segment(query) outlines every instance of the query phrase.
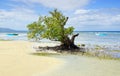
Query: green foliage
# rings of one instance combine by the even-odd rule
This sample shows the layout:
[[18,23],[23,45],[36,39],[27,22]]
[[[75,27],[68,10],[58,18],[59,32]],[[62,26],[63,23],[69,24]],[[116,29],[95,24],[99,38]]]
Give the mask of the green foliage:
[[28,25],[27,27],[29,31],[28,34],[28,38],[31,39],[35,39],[36,41],[40,40],[42,34],[44,30],[43,21],[43,17],[39,17],[39,18],[38,22],[34,22]]
[[53,12],[50,12],[51,16],[49,17],[45,17],[45,20],[46,30],[43,36],[45,38],[49,38],[47,39],[61,41],[62,42],[64,40],[65,36],[71,34],[73,32],[74,28],[72,27],[66,28],[64,27],[68,19],[68,17],[62,16],[64,15],[55,9]]
[[28,25],[28,30],[29,30],[28,34],[28,38],[33,39],[39,40],[41,36],[41,38],[46,38],[52,40],[56,40],[62,42],[64,42],[65,37],[71,34],[72,34],[73,30],[75,29],[72,27],[65,28],[64,26],[65,26],[68,19],[68,17],[65,17],[61,12],[57,11],[57,9],[53,10],[55,11],[48,12],[50,13],[50,16],[48,16],[40,17],[38,21],[37,22],[33,22],[33,23]]

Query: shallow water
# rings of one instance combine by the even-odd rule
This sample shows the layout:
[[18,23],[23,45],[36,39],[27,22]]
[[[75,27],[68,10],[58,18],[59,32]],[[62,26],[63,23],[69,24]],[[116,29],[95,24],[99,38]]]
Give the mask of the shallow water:
[[66,56],[58,56],[58,58],[61,58],[65,60],[66,61],[65,65],[56,70],[56,71],[42,75],[43,76],[120,76],[120,66],[119,68],[120,64],[120,61],[110,60],[101,60],[97,58],[96,58],[81,56],[68,55]]

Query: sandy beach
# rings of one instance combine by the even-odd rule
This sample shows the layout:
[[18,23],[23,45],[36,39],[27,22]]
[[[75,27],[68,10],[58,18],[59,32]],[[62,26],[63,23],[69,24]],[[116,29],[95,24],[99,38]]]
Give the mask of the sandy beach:
[[39,76],[40,74],[50,72],[56,69],[63,64],[63,61],[62,60],[50,57],[45,57],[32,55],[29,54],[35,51],[32,48],[33,44],[34,44],[33,42],[21,41],[0,41],[0,76]]
[[[49,44],[51,45],[54,43],[40,43],[40,44],[32,42],[22,41],[0,41],[0,76],[120,76],[120,61],[118,60],[111,60],[101,59],[94,57],[81,56],[71,55],[61,55],[52,57],[42,56],[31,55],[31,53],[35,52],[36,51],[32,49],[33,45],[37,45],[48,46]],[[55,43],[53,46],[56,45]]]

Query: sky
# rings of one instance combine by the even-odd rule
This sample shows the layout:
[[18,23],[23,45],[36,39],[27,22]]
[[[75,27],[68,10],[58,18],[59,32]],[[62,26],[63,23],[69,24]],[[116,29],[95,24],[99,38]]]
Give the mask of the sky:
[[64,15],[69,17],[69,19],[66,25],[66,27],[72,26],[74,27],[76,31],[120,31],[120,0],[0,0],[0,27],[5,28],[9,28],[17,30],[27,30],[27,28],[26,26],[31,23],[38,20],[39,16],[43,16],[48,15],[50,14],[48,12],[53,10],[56,8],[64,14]]

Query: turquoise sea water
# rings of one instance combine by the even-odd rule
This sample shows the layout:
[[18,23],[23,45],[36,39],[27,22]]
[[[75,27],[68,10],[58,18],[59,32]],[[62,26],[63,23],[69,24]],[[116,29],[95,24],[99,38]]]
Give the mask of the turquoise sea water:
[[[27,32],[9,32],[11,33],[7,32],[0,32],[0,39],[9,40],[28,40],[27,37]],[[19,34],[17,35],[11,35],[13,34]]]

